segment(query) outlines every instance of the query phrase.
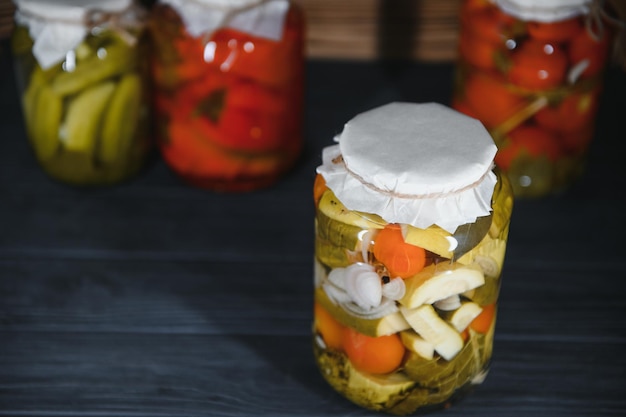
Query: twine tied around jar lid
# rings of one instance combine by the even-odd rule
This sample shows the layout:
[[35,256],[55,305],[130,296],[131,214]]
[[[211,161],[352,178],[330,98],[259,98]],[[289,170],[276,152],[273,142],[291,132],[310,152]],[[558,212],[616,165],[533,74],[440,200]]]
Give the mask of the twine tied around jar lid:
[[434,224],[452,233],[462,224],[473,223],[479,217],[488,215],[491,211],[491,198],[497,179],[493,170],[493,159],[497,149],[490,135],[479,121],[437,103],[399,103],[395,102],[360,114],[346,123],[341,134],[335,138],[340,143],[323,149],[323,164],[316,169],[324,178],[327,185],[349,210],[377,214],[389,223],[402,223],[426,229]]
[[591,2],[588,17],[585,21],[585,27],[589,35],[596,41],[600,41],[605,35],[605,22],[616,29],[613,48],[613,61],[619,65],[626,69],[626,6],[623,5],[619,6],[617,1],[610,3],[614,8],[621,7],[616,13],[623,15],[621,16],[610,15],[608,9],[606,0],[595,0]]
[[[88,4],[81,6],[76,6],[60,2],[51,4],[46,2],[28,1],[17,2],[18,7],[15,13],[15,18],[18,23],[27,26],[35,44],[33,48],[33,54],[44,70],[55,64],[64,58],[67,52],[73,49],[90,33],[99,28],[110,30],[115,33],[130,46],[134,46],[138,40],[134,32],[145,23],[147,16],[145,9],[132,0],[122,7],[106,9],[101,7],[92,7]],[[63,13],[71,8],[72,13]]]
[[446,197],[467,191],[479,185],[490,173],[494,166],[493,163],[488,170],[477,180],[458,189],[446,192],[435,192],[423,194],[410,194],[379,188],[368,182],[359,175],[351,170],[346,164],[342,154],[332,159],[332,164],[342,164],[347,173],[352,176],[363,184],[363,186],[367,187],[378,193],[392,197],[407,199],[426,199]]
[[133,3],[125,9],[119,12],[109,12],[97,9],[88,11],[85,16],[84,23],[90,31],[98,27],[104,27],[115,32],[127,43],[132,46],[136,44],[137,38],[130,29],[135,28],[139,22],[145,22],[147,14],[143,8]]
[[200,37],[206,45],[215,30],[225,27],[229,27],[248,34],[277,41],[282,38],[285,17],[290,3],[286,0],[162,0],[161,3],[168,5],[178,13],[185,24],[187,32],[195,37]]

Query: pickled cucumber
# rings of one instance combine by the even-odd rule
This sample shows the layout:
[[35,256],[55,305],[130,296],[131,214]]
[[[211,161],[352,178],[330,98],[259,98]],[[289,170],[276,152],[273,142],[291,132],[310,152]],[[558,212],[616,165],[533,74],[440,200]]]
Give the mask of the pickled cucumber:
[[409,395],[416,382],[401,373],[394,373],[387,375],[380,375],[368,374],[360,371],[351,366],[348,361],[349,378],[345,392],[346,397],[353,402],[364,407],[380,411],[386,410],[398,403]]
[[490,229],[492,221],[492,215],[477,218],[475,222],[462,225],[453,233],[448,232],[438,226],[434,225],[426,229],[418,228],[408,225],[403,228],[404,236],[406,242],[423,248],[437,254],[442,257],[450,259],[457,259],[473,248],[480,242]]
[[110,103],[104,115],[98,156],[102,162],[109,163],[114,162],[123,156],[127,154],[132,142],[139,123],[142,103],[142,92],[141,79],[137,74],[129,73],[121,78],[110,101]]
[[121,42],[119,42],[109,46],[109,47],[77,64],[76,69],[71,72],[64,72],[55,77],[52,83],[52,87],[56,93],[64,96],[75,94],[106,79],[117,76],[133,70],[136,66],[136,55],[131,47]]
[[345,224],[356,226],[362,229],[383,229],[387,223],[383,219],[376,215],[370,214],[360,213],[348,210],[339,200],[329,188],[324,193],[320,199],[318,209],[330,218]]
[[405,363],[403,370],[410,378],[418,382],[420,386],[431,388],[437,388],[446,385],[446,380],[450,377],[454,378],[456,382],[455,386],[461,386],[483,365],[482,360],[478,359],[475,350],[484,348],[479,342],[473,343],[471,340],[466,343],[458,354],[451,360],[446,360],[440,357],[436,357],[430,360],[424,358],[417,354],[410,352]]
[[504,228],[509,225],[509,220],[511,216],[513,207],[513,192],[511,183],[506,175],[500,172],[500,181],[498,181],[494,189],[492,205],[493,209],[492,215],[493,219],[491,226],[489,230],[489,235],[494,238],[499,238],[506,237],[506,233],[503,234]]
[[326,239],[318,238],[315,241],[315,255],[318,260],[325,265],[331,268],[346,267],[353,262],[347,250],[341,247],[337,247]]
[[22,96],[22,105],[27,132],[32,141],[35,128],[34,127],[37,111],[37,101],[38,95],[41,89],[45,84],[43,72],[37,65],[32,72],[28,85]]
[[471,385],[473,376],[487,369],[488,361],[484,359],[484,355],[486,339],[483,335],[471,335],[469,340],[458,355],[452,361],[446,361],[442,358],[426,359],[413,352],[408,354],[403,370],[408,377],[416,382],[415,386],[407,397],[386,411],[391,414],[404,415],[412,413],[419,408],[421,409],[427,406],[442,404],[450,400],[453,396]]
[[403,233],[405,242],[420,247],[436,254],[442,257],[450,259],[453,257],[453,251],[456,244],[452,238],[452,234],[436,225],[431,226],[425,229],[418,228],[407,224],[403,229]]
[[63,142],[66,149],[70,151],[82,152],[93,155],[100,129],[104,111],[110,99],[114,92],[116,84],[111,81],[107,81],[89,88],[79,94],[69,104],[64,126]]
[[426,304],[430,305],[435,302],[452,296],[461,294],[478,287],[484,284],[484,276],[482,272],[478,267],[470,265],[464,266],[457,263],[446,263],[434,264],[427,266],[417,274],[405,280],[406,290],[405,296],[400,301],[401,304],[410,309],[419,307]]
[[344,249],[351,250],[355,250],[359,242],[359,233],[364,230],[360,227],[342,222],[341,222],[332,218],[325,214],[322,208],[320,208],[317,214],[317,232],[320,237],[329,241],[331,244]]
[[63,111],[63,105],[62,98],[51,89],[48,85],[44,84],[38,90],[36,98],[36,104],[34,112],[29,118],[32,125],[32,139],[35,152],[39,160],[46,160],[52,157],[59,147],[59,136]]

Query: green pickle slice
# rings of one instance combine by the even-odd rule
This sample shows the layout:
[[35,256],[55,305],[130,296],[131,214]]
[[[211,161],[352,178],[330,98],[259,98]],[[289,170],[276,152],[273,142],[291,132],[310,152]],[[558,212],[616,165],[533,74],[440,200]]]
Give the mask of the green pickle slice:
[[56,93],[62,95],[70,95],[75,94],[87,88],[104,80],[124,74],[133,70],[137,65],[135,49],[127,45],[121,40],[110,43],[106,48],[102,48],[94,54],[89,56],[81,62],[77,63],[75,70],[68,72],[63,72],[53,79],[51,84]]

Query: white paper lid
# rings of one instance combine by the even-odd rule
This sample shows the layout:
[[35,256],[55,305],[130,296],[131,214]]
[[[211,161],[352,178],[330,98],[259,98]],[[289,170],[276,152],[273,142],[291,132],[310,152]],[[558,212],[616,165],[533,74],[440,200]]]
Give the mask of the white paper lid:
[[394,102],[357,115],[344,126],[344,130],[335,138],[339,144],[325,148],[323,152],[323,164],[316,169],[325,179],[327,185],[349,210],[378,214],[389,223],[406,223],[422,229],[435,224],[452,233],[461,225],[474,222],[477,217],[489,215],[491,208],[491,199],[497,179],[492,170],[494,157],[497,149],[490,135],[479,121],[438,103],[408,103]]
[[289,0],[160,0],[160,2],[170,6],[177,11],[185,24],[187,31],[193,36],[197,37],[214,31],[222,27],[228,27],[255,36],[278,41],[282,38],[285,17],[289,7]]
[[59,62],[85,38],[89,29],[85,24],[85,18],[90,11],[100,11],[110,13],[120,12],[130,7],[132,0],[14,0],[17,7],[16,20],[19,24],[27,26],[31,37],[34,41],[33,54],[41,66],[45,69]]
[[567,19],[579,15],[589,13],[589,5],[593,0],[495,0],[496,4],[505,12],[522,20],[538,21],[548,23]]

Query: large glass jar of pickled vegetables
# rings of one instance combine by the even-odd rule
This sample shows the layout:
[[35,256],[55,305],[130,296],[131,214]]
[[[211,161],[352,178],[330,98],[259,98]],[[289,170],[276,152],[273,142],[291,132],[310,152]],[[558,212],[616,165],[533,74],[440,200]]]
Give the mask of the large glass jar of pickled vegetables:
[[128,179],[137,173],[143,165],[150,149],[149,121],[150,111],[147,57],[148,47],[144,20],[145,12],[130,0],[87,0],[80,2],[68,0],[15,0],[17,8],[15,17],[16,27],[12,37],[12,46],[27,135],[39,163],[46,173],[56,180],[75,185],[103,185],[116,183]]
[[314,354],[322,375],[334,389],[353,402],[365,408],[400,415],[444,407],[484,380],[490,365],[498,298],[513,201],[511,185],[492,165],[496,147],[490,135],[479,121],[439,104],[391,103],[360,114],[348,122],[337,138],[338,144],[325,148],[314,186],[315,221]]
[[304,23],[302,11],[287,0],[198,0],[191,2],[176,0],[159,0],[152,12],[151,26],[154,43],[152,70],[155,89],[156,128],[162,155],[169,166],[178,176],[191,185],[218,191],[247,191],[267,186],[275,182],[293,166],[302,148],[302,122],[304,62]]
[[516,197],[541,197],[567,187],[582,173],[588,146],[594,135],[594,123],[602,86],[603,74],[611,44],[611,25],[602,17],[601,2],[588,0],[463,0],[460,19],[459,54],[453,107],[482,121],[492,134],[499,149],[495,162],[509,175]]

